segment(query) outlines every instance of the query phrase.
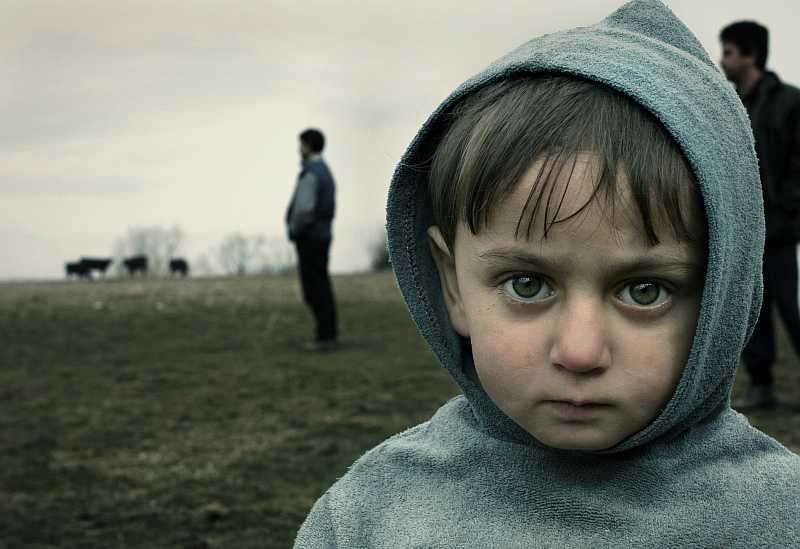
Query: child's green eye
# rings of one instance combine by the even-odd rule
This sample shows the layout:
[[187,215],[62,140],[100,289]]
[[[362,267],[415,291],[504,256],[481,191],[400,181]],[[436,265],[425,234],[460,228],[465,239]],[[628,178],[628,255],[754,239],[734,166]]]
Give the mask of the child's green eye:
[[662,286],[653,282],[642,281],[626,285],[618,295],[624,301],[639,306],[655,306],[666,300],[671,294]]
[[507,280],[503,285],[504,288],[513,298],[526,301],[545,298],[552,293],[552,289],[541,277],[534,275],[517,275]]

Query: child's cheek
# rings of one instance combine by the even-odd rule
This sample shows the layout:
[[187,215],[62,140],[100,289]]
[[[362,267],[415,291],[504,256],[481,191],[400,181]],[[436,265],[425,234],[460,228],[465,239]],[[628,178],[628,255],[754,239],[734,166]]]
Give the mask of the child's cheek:
[[473,337],[472,342],[473,354],[477,373],[485,390],[498,406],[507,413],[523,400],[535,372],[532,362],[534,358],[533,353],[529,350],[513,344],[507,339],[507,335],[500,331],[491,331],[477,338]]

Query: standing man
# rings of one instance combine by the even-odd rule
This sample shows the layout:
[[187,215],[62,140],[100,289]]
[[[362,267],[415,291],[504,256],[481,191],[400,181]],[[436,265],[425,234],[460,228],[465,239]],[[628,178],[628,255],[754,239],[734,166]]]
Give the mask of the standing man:
[[796,351],[800,354],[800,306],[798,302],[798,243],[800,239],[800,90],[781,81],[776,74],[765,69],[768,52],[768,30],[757,22],[739,21],[728,26],[719,33],[723,54],[720,64],[727,77],[734,85],[750,116],[760,168],[765,209],[766,231],[766,247],[764,255],[764,302],[753,336],[743,351],[742,360],[749,374],[751,382],[745,393],[731,405],[740,412],[773,406],[776,402],[773,384],[772,366],[776,357],[775,339],[772,318],[772,303],[777,306]]
[[307,129],[299,135],[299,148],[302,166],[287,214],[288,237],[295,242],[298,256],[300,280],[305,300],[314,314],[316,323],[316,338],[304,345],[303,350],[315,352],[328,351],[337,347],[337,330],[336,307],[328,271],[329,254],[332,237],[331,227],[335,209],[335,185],[333,177],[321,154],[325,143],[323,134],[317,129]]

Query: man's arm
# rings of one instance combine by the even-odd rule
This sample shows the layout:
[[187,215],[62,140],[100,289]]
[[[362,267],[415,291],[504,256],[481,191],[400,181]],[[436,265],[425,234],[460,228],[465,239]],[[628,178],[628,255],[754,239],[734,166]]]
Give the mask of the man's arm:
[[306,172],[298,181],[295,197],[288,218],[289,237],[293,240],[300,236],[312,222],[314,218],[314,214],[317,204],[317,194],[318,181],[316,176],[310,172]]

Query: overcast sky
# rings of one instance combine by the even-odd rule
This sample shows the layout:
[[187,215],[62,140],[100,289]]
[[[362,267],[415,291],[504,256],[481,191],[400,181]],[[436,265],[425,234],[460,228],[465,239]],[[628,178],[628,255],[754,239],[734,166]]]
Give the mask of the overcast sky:
[[[400,2],[377,0],[219,0],[0,0],[0,279],[63,279],[65,262],[84,256],[112,256],[116,241],[137,227],[181,228],[185,236],[183,253],[190,262],[213,264],[213,255],[223,238],[235,233],[264,236],[277,246],[284,242],[283,216],[298,169],[296,134],[309,125],[321,128],[329,139],[325,154],[338,181],[338,206],[332,260],[333,272],[354,272],[368,266],[370,244],[382,235],[386,194],[393,169],[419,126],[453,88],[498,57],[530,38],[549,32],[597,22],[624,2],[607,0],[407,0]],[[667,4],[697,36],[715,62],[719,57],[719,28],[736,19],[756,19],[771,28],[770,66],[788,81],[800,84],[797,32],[800,2],[783,0],[673,0]]]

